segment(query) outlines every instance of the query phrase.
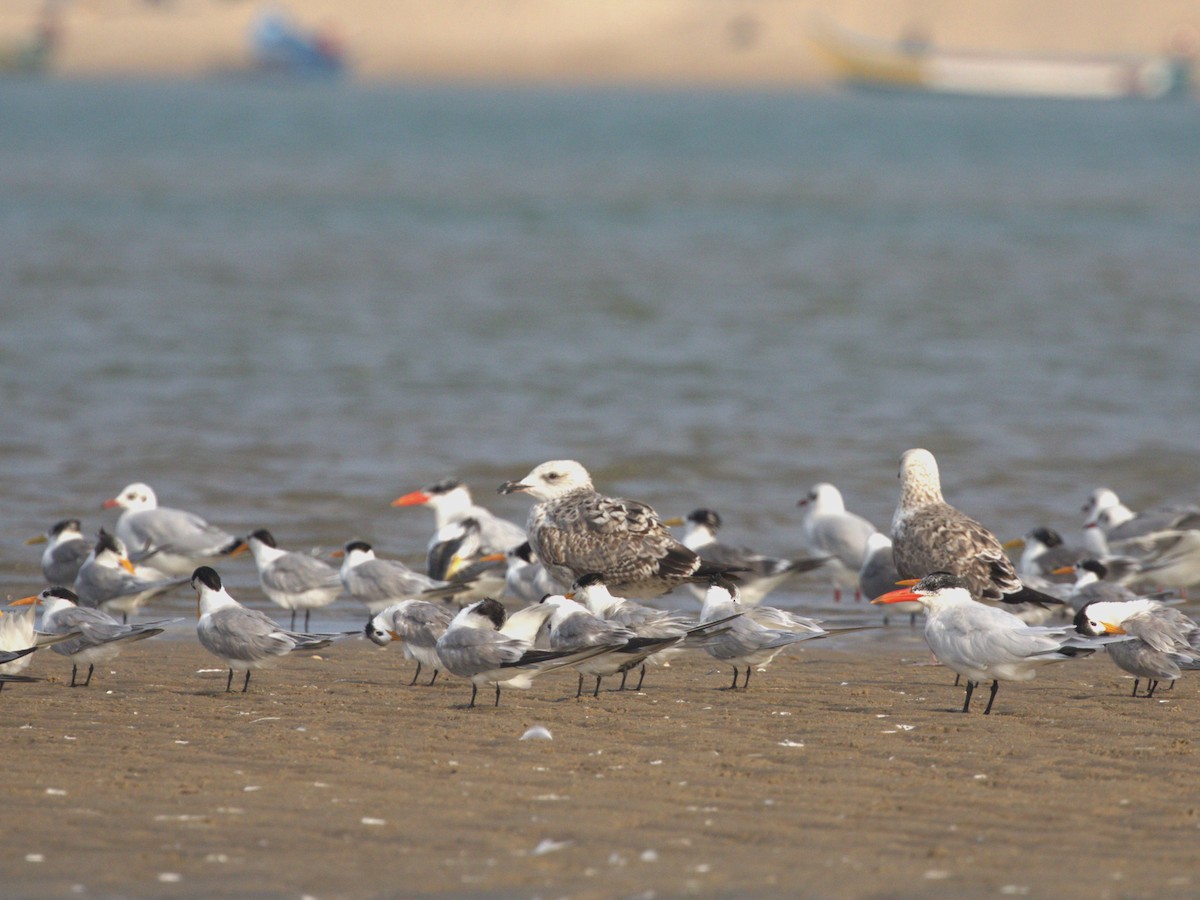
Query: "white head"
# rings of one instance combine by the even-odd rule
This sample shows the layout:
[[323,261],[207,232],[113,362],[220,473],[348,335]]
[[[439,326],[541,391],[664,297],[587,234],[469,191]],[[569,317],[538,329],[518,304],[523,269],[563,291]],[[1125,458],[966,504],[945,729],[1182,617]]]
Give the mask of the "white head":
[[127,549],[123,542],[105,529],[101,529],[98,534],[98,539],[91,551],[90,558],[96,565],[110,569],[123,568],[131,575],[137,574],[135,567],[128,557]]
[[1105,535],[1118,526],[1135,518],[1136,514],[1126,506],[1118,504],[1101,509],[1094,516],[1094,520],[1091,524],[1100,529]]
[[622,602],[621,598],[614,597],[609,590],[602,576],[594,573],[581,576],[577,579],[572,587],[572,592],[574,599],[585,607],[593,614],[602,618],[606,616],[608,612]]
[[44,590],[37,595],[23,598],[12,602],[10,606],[18,606],[29,605],[33,608],[41,604],[43,611],[43,616],[49,616],[62,609],[76,607],[78,598],[70,589],[58,585]]
[[901,457],[899,475],[901,482],[901,490],[900,505],[905,508],[912,508],[938,502],[943,502],[938,465],[935,458],[931,452],[922,448],[915,448],[907,450]]
[[706,592],[700,616],[700,622],[706,622],[740,611],[740,592],[734,583],[725,577],[715,577]]
[[401,507],[423,505],[433,510],[439,519],[452,517],[457,514],[467,511],[472,505],[472,499],[469,488],[457,478],[448,478],[402,496],[392,502],[392,506]]
[[498,489],[502,493],[526,492],[539,502],[555,499],[579,490],[594,490],[592,481],[587,471],[579,462],[572,460],[554,460],[537,465],[525,478],[518,482],[507,482]]
[[365,541],[359,540],[353,540],[345,544],[343,551],[344,558],[342,565],[343,571],[351,569],[363,563],[377,558],[371,545]]
[[147,485],[143,483],[133,483],[128,485],[115,497],[104,501],[103,508],[109,508],[118,507],[126,510],[137,511],[151,510],[157,508],[158,504],[154,491]]
[[1094,636],[1109,634],[1126,634],[1123,624],[1130,618],[1139,614],[1150,612],[1158,605],[1150,599],[1140,598],[1127,601],[1099,601],[1087,604],[1075,615],[1074,624],[1077,631],[1085,635]]
[[838,489],[830,483],[816,483],[798,503],[797,505],[803,508],[806,515],[827,514],[836,514],[845,512],[844,498]]
[[239,605],[235,599],[226,591],[218,574],[212,567],[202,566],[194,570],[191,582],[193,588],[197,591],[198,609],[198,617],[208,614],[220,608]]
[[1112,489],[1101,487],[1092,491],[1088,496],[1081,510],[1086,525],[1095,521],[1096,514],[1102,510],[1120,504],[1118,496]]

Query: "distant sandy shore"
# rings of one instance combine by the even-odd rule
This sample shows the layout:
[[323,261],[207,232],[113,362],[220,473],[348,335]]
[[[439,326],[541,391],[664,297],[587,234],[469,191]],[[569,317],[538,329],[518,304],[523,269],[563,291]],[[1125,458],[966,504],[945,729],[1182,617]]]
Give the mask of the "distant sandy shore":
[[[225,676],[189,635],[143,642],[97,672],[91,688],[69,689],[66,661],[42,650],[31,669],[53,681],[9,686],[0,695],[0,725],[6,755],[5,832],[0,856],[5,896],[394,896],[432,892],[496,896],[957,896],[1186,897],[1199,892],[1200,797],[1196,786],[1200,677],[1187,677],[1160,701],[1129,698],[1130,683],[1102,656],[1049,668],[1034,683],[1002,686],[993,715],[959,714],[963,694],[945,669],[920,665],[929,658],[920,637],[896,630],[848,636],[781,657],[743,692],[725,690],[730,672],[699,656],[650,673],[643,693],[607,691],[576,701],[574,673],[552,673],[527,692],[506,691],[498,708],[464,709],[469,687],[449,678],[431,688],[406,686],[411,670],[398,653],[354,640],[335,646],[326,659],[297,659],[253,677],[248,694],[224,694]],[[535,724],[548,728],[553,740],[519,740]]]
[[[852,30],[882,38],[894,38],[915,27],[945,46],[1070,53],[1105,52],[1149,53],[1162,51],[1175,37],[1200,33],[1200,0],[1163,0],[1133,5],[1126,0],[998,0],[992,3],[957,3],[944,0],[916,4],[897,0],[611,0],[444,0],[290,0],[279,4],[307,26],[327,28],[346,46],[356,79],[379,80],[629,83],[691,85],[786,85],[818,83],[827,76],[808,39],[814,16],[824,16]],[[66,77],[159,76],[193,77],[246,64],[249,25],[266,4],[242,0],[73,0],[65,5],[55,72]],[[0,40],[10,41],[30,30],[46,0],[8,0],[0,11]]]

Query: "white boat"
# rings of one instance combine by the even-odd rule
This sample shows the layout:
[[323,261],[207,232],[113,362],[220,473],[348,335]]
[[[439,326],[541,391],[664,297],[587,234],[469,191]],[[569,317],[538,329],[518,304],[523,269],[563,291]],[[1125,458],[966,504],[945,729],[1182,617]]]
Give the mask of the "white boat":
[[923,40],[883,41],[857,35],[823,22],[813,29],[812,40],[843,83],[857,87],[974,96],[1080,98],[1085,99],[1162,98],[1189,94],[1190,60],[1184,57],[1160,56],[1043,56],[942,50]]

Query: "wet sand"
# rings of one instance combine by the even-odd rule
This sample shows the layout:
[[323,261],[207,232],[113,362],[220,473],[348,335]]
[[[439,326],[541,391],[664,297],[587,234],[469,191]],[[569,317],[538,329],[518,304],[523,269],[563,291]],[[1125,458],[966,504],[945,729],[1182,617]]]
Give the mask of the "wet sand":
[[[358,639],[253,676],[248,694],[224,694],[225,675],[187,632],[138,644],[98,670],[90,688],[70,689],[67,661],[41,650],[31,668],[45,683],[7,686],[0,696],[0,726],[6,743],[5,837],[1,856],[5,896],[222,894],[332,897],[440,893],[510,896],[806,895],[811,896],[1194,896],[1200,888],[1200,795],[1195,744],[1200,713],[1200,677],[1187,678],[1159,700],[1131,699],[1131,683],[1102,656],[1051,667],[1030,684],[1002,685],[993,715],[959,714],[963,694],[946,670],[929,666],[921,638],[893,629],[848,636],[780,657],[744,691],[728,691],[729,670],[697,655],[649,673],[644,690],[575,699],[574,672],[548,674],[528,692],[505,691],[499,708],[464,709],[470,687],[449,677],[431,688],[406,686],[414,664]],[[519,740],[535,724],[550,729],[552,740]]]

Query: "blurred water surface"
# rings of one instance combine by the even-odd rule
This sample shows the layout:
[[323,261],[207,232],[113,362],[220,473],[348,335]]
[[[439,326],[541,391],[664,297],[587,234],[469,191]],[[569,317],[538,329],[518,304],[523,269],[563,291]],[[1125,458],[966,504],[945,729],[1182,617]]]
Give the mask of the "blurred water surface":
[[[1044,522],[1075,537],[1084,494],[1106,483],[1136,507],[1198,493],[1200,118],[1190,103],[983,102],[847,95],[263,86],[233,83],[163,85],[0,82],[0,376],[2,380],[0,582],[10,597],[38,589],[37,553],[21,541],[65,515],[80,515],[89,531],[114,520],[99,504],[134,479],[151,483],[164,503],[196,510],[234,532],[267,525],[283,546],[332,548],[357,535],[408,561],[420,560],[432,516],[388,507],[393,497],[451,473],[467,479],[483,503],[523,522],[528,500],[494,496],[493,487],[548,458],[580,458],[604,491],[651,501],[665,516],[707,505],[722,513],[730,539],[782,554],[799,551],[797,499],[818,479],[837,483],[852,508],[886,527],[896,497],[896,462],[903,449],[922,444],[939,455],[947,497],[1007,538]],[[250,600],[258,597],[251,563],[232,562],[226,577]],[[357,622],[358,610],[340,600],[342,618]],[[186,610],[190,591],[163,607]]]

